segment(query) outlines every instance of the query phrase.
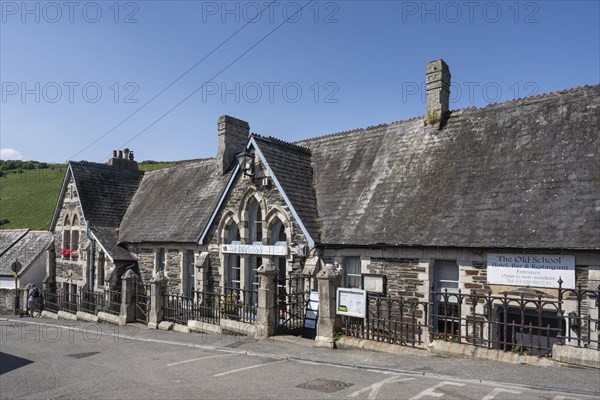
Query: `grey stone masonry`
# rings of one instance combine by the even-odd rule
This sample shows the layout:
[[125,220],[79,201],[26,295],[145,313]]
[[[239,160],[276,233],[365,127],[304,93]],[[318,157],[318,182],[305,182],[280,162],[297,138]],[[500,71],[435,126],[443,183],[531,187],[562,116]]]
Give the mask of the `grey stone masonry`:
[[331,264],[326,264],[322,270],[317,274],[319,299],[319,316],[317,324],[317,334],[315,340],[315,345],[319,347],[324,347],[333,348],[334,344],[334,334],[340,331],[341,325],[341,318],[336,313],[336,296],[337,288],[340,286],[342,273]]
[[137,278],[136,274],[130,269],[122,276],[122,292],[121,301],[120,318],[123,323],[133,322],[135,318],[135,308],[134,289],[136,284]]
[[256,337],[265,337],[272,336],[275,332],[278,317],[277,310],[276,301],[277,283],[276,279],[278,271],[272,262],[268,259],[264,259],[263,263],[258,269],[259,280],[258,301],[256,327],[257,325]]
[[428,63],[426,69],[427,114],[434,113],[439,117],[441,121],[446,117],[449,110],[450,83],[451,77],[448,65],[443,60],[439,59]]
[[248,140],[250,129],[248,122],[231,117],[232,116],[222,115],[218,121],[218,130],[219,144],[217,157],[217,161],[222,167],[223,174],[227,171],[235,160],[235,155],[238,153],[243,151]]
[[163,298],[164,300],[163,294],[166,290],[168,279],[164,275],[162,271],[158,271],[150,281],[151,287],[151,306],[149,316],[149,320],[148,327],[152,329],[158,329],[158,324],[161,322],[164,310],[163,309],[164,303]]
[[387,276],[387,291],[389,296],[396,298],[401,296],[407,300],[423,301],[429,288],[424,285],[424,282],[418,274],[428,273],[425,268],[419,265],[419,259],[404,259],[372,258],[368,268],[370,273]]

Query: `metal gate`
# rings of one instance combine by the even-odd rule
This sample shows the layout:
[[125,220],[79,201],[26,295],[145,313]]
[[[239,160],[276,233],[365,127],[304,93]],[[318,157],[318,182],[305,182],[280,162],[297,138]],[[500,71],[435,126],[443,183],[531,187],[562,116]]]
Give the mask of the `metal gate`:
[[306,315],[306,310],[307,304],[310,299],[311,288],[310,281],[310,277],[306,277],[299,275],[285,278],[284,280],[278,281],[278,292],[277,301],[278,323],[276,333],[281,334],[301,334],[304,328],[304,322]]
[[150,284],[146,284],[139,282],[135,286],[135,292],[134,297],[135,307],[134,318],[136,322],[147,324],[151,303],[150,288]]

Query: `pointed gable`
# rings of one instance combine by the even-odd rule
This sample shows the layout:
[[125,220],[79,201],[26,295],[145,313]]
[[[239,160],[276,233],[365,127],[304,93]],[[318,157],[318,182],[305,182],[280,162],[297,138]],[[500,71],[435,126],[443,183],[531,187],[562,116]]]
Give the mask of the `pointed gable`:
[[117,245],[119,225],[136,191],[144,173],[140,171],[120,168],[104,164],[85,162],[76,162],[70,161],[68,167],[62,191],[51,227],[53,230],[65,195],[66,188],[72,176],[75,185],[77,197],[86,223],[89,227],[92,234],[113,260],[130,260],[134,258],[127,250]]
[[289,203],[290,210],[295,213],[299,223],[306,229],[306,233],[315,241],[319,241],[317,206],[315,194],[313,190],[313,175],[310,151],[305,148],[270,137],[266,138],[253,134],[252,139],[256,145],[256,149],[264,158],[265,163],[270,169],[274,178],[279,185],[283,196]]

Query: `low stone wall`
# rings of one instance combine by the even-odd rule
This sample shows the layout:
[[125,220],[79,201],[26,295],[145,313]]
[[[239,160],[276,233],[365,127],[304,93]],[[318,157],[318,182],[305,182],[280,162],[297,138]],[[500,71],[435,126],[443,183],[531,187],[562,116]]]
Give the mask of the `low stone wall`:
[[[14,314],[14,289],[0,289],[0,314]],[[21,290],[21,295],[19,304],[21,309],[25,309],[25,305],[26,300],[24,297],[24,290]]]
[[188,320],[187,327],[192,331],[202,333],[220,334],[226,332],[256,338],[260,336],[262,332],[257,325],[249,324],[234,320],[222,319],[219,325],[206,323],[200,321]]
[[587,348],[581,348],[570,346],[554,344],[553,349],[553,354],[552,358],[559,362],[564,363],[600,369],[600,351],[595,349]]
[[556,362],[550,358],[526,355],[494,349],[489,349],[466,344],[456,343],[445,341],[435,340],[429,344],[428,350],[434,355],[449,357],[459,357],[466,358],[481,359],[500,362],[524,364],[539,366],[557,366]]

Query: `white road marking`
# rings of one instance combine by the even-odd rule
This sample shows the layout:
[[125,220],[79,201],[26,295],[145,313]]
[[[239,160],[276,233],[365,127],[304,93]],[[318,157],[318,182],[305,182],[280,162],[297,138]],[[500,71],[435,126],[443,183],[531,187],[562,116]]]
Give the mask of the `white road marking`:
[[482,400],[491,400],[495,398],[499,393],[504,393],[519,394],[523,393],[521,391],[511,390],[510,389],[494,388],[490,393],[481,399]]
[[558,395],[552,400],[582,400],[579,398],[573,397],[569,397],[562,395]]
[[215,358],[226,357],[235,355],[239,355],[237,354],[227,354],[223,355],[217,355],[209,356],[198,358],[186,360],[169,364],[167,364],[167,368],[168,367],[185,363],[208,359]]
[[280,360],[278,361],[270,362],[262,364],[255,365],[241,368],[213,375],[216,377],[225,375],[238,372],[241,371],[265,366],[284,362],[285,362],[289,360]]
[[437,392],[434,390],[443,386],[457,386],[461,387],[466,385],[462,383],[460,383],[447,381],[443,381],[423,391],[417,395],[411,398],[410,400],[417,400],[423,397],[428,396],[438,398],[444,396],[444,392]]
[[383,385],[387,383],[392,383],[406,381],[414,380],[417,378],[402,378],[398,376],[394,376],[389,378],[371,385],[353,393],[346,397],[355,397],[366,392],[370,392],[368,398],[372,400],[376,399],[379,392]]

